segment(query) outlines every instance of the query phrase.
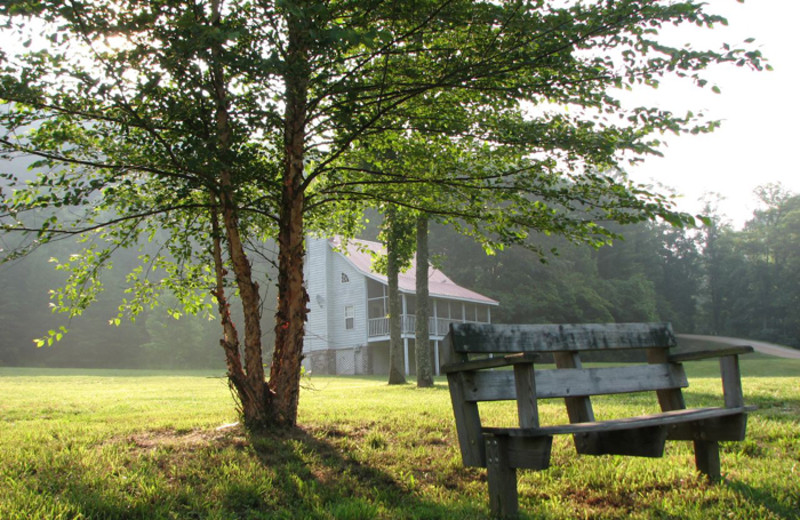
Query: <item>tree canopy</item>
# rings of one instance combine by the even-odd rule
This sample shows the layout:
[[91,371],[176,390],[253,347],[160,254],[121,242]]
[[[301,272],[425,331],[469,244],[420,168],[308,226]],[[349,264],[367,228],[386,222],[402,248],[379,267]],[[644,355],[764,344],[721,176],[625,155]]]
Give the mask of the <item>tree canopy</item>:
[[[3,4],[4,36],[23,43],[21,48],[4,49],[0,64],[1,135],[2,157],[34,156],[34,181],[7,174],[0,214],[5,232],[28,232],[32,241],[4,254],[11,257],[65,234],[87,236],[86,248],[68,263],[74,274],[57,304],[66,309],[81,309],[94,300],[102,267],[118,248],[139,247],[146,240],[160,241],[159,255],[142,255],[142,268],[130,271],[131,294],[121,309],[134,314],[167,290],[191,311],[200,309],[203,293],[213,293],[220,316],[229,377],[250,427],[295,424],[307,298],[303,284],[303,238],[310,228],[353,230],[355,204],[383,200],[449,219],[491,246],[523,240],[531,228],[594,243],[611,235],[603,221],[631,222],[658,217],[680,225],[693,218],[673,211],[667,198],[602,172],[658,151],[657,132],[695,133],[711,130],[716,122],[648,107],[626,107],[620,100],[625,89],[657,85],[664,76],[677,76],[704,87],[703,69],[721,61],[761,69],[761,54],[747,47],[722,46],[717,50],[668,45],[659,36],[663,27],[686,24],[708,29],[726,21],[693,1],[610,0],[605,2],[426,0],[390,3],[382,0],[282,1],[209,0],[19,1]],[[264,371],[259,313],[264,291],[252,270],[249,244],[273,236],[279,246],[274,348],[267,381]],[[382,165],[371,169],[358,159],[365,149],[383,149],[402,157],[406,146],[432,141],[462,154],[459,166],[419,175]],[[241,298],[243,327],[237,329],[228,312],[231,286]],[[432,195],[410,203],[404,194],[413,183]]]

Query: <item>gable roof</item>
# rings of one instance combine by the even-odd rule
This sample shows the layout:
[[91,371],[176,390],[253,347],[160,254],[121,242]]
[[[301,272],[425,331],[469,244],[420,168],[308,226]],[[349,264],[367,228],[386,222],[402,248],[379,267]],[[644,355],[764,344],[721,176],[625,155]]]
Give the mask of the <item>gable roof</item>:
[[[386,253],[385,247],[380,243],[372,241],[349,239],[344,243],[338,236],[328,240],[329,244],[336,250],[340,252],[344,251],[343,256],[359,271],[368,277],[387,285],[388,281],[386,276],[372,270],[373,252],[382,255]],[[430,295],[441,297],[491,305],[499,305],[499,302],[456,284],[439,270],[429,266],[428,274]],[[410,268],[400,273],[398,282],[400,291],[409,294],[416,294],[416,254],[412,260]]]

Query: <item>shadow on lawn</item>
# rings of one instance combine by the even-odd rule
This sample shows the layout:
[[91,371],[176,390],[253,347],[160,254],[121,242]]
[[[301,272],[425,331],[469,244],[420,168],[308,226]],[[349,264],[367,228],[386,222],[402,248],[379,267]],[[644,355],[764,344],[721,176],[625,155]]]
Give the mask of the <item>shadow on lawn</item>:
[[800,511],[800,494],[796,493],[791,499],[793,503],[788,504],[782,503],[775,498],[774,491],[764,487],[756,487],[748,485],[738,481],[728,482],[729,487],[742,496],[749,502],[760,504],[767,510],[779,516],[777,518],[793,519],[797,519]]
[[401,473],[398,478],[353,458],[342,445],[347,443],[347,433],[329,429],[315,433],[302,430],[251,438],[252,445],[264,467],[274,471],[286,494],[286,502],[297,517],[316,518],[419,518],[423,519],[482,518],[486,512],[466,507],[457,509],[453,504],[434,503],[414,490],[413,476]]
[[[214,430],[152,431],[111,439],[97,446],[71,452],[64,450],[56,457],[19,476],[19,485],[43,501],[18,518],[189,519],[194,518],[249,519],[344,519],[403,518],[414,519],[485,518],[486,510],[458,499],[458,484],[424,492],[416,490],[413,480],[399,470],[399,476],[356,460],[352,454],[354,442],[338,432],[297,430],[260,436],[246,434],[237,428],[221,433]],[[448,475],[435,475],[447,482]]]

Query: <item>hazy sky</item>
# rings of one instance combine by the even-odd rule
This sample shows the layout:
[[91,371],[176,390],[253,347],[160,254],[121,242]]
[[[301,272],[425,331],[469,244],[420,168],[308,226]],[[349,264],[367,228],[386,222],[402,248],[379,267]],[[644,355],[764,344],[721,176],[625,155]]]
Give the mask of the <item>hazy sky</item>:
[[716,192],[727,198],[719,207],[737,227],[750,217],[757,204],[753,191],[757,186],[770,182],[780,182],[792,192],[800,193],[800,167],[797,159],[800,118],[800,96],[797,89],[800,84],[800,39],[798,25],[800,18],[800,0],[749,0],[742,4],[735,0],[709,0],[712,10],[727,17],[730,25],[710,31],[690,31],[692,41],[715,47],[717,42],[740,43],[749,36],[757,39],[754,43],[768,59],[775,70],[760,73],[732,66],[715,68],[709,76],[722,90],[721,94],[680,85],[665,85],[657,90],[655,99],[680,113],[689,108],[696,112],[700,109],[711,118],[722,120],[722,126],[712,134],[671,139],[664,158],[652,158],[629,172],[635,180],[660,183],[674,188],[683,195],[678,206],[687,211],[700,211],[702,204],[697,201],[705,192]]

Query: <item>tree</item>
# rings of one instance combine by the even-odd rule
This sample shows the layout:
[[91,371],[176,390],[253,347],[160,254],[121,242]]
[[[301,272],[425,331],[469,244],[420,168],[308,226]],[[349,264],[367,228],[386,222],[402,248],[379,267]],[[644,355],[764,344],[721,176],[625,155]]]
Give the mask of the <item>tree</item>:
[[[6,8],[6,15],[36,17],[50,37],[47,45],[5,61],[1,97],[5,102],[3,148],[8,156],[27,154],[38,158],[39,177],[4,201],[5,228],[35,232],[33,246],[69,234],[88,236],[88,245],[63,266],[73,271],[66,287],[57,293],[56,306],[76,316],[97,297],[101,265],[110,263],[113,251],[158,240],[157,255],[141,254],[141,265],[128,273],[131,295],[121,302],[120,313],[135,316],[165,292],[172,292],[190,312],[201,312],[209,289],[217,300],[224,332],[222,344],[226,356],[229,379],[238,396],[246,425],[256,427],[281,422],[281,417],[291,414],[292,389],[267,387],[264,375],[259,317],[260,299],[245,247],[255,219],[271,215],[268,202],[252,208],[256,188],[270,185],[274,179],[255,176],[269,171],[270,158],[262,143],[253,142],[254,123],[276,114],[256,95],[239,95],[248,85],[242,66],[263,63],[251,40],[230,37],[242,29],[249,12],[222,13],[219,1],[200,6],[188,3],[89,2],[16,3]],[[230,318],[228,297],[231,281],[242,299],[244,362],[238,333]],[[77,217],[65,219],[50,208],[77,207]],[[37,29],[24,20],[17,30],[27,38]],[[29,39],[34,48],[44,44]],[[165,239],[157,230],[168,229]]]
[[433,387],[433,372],[430,354],[430,333],[429,329],[430,303],[428,282],[429,270],[428,227],[428,220],[426,216],[419,216],[416,221],[416,277],[415,281],[416,293],[415,347],[417,387]]
[[413,251],[412,246],[408,238],[409,219],[395,207],[389,205],[384,212],[383,228],[380,237],[386,245],[385,266],[382,261],[378,263],[378,269],[386,272],[388,284],[389,322],[390,328],[389,363],[389,373],[388,384],[393,385],[406,383],[404,368],[404,353],[402,336],[403,328],[402,318],[403,314],[401,295],[399,289],[399,273],[408,268]]
[[762,209],[757,210],[742,231],[733,233],[732,244],[744,264],[737,291],[730,297],[732,321],[729,328],[734,328],[749,336],[789,344],[797,344],[798,321],[795,310],[800,292],[798,252],[798,238],[800,234],[800,197],[790,193],[780,185],[768,185],[757,188],[756,194],[762,205]]
[[[39,156],[40,179],[5,200],[0,210],[6,231],[29,231],[41,242],[65,233],[100,233],[104,243],[86,247],[62,306],[80,309],[89,304],[100,287],[93,282],[116,248],[132,247],[159,225],[170,229],[165,256],[143,262],[166,269],[167,288],[191,309],[211,287],[221,318],[229,379],[237,393],[248,427],[292,426],[296,420],[307,296],[303,287],[303,234],[317,223],[337,221],[346,229],[352,218],[342,213],[350,203],[371,197],[353,183],[347,152],[391,130],[482,142],[486,154],[524,151],[524,160],[492,172],[459,169],[440,179],[404,179],[373,171],[368,184],[388,184],[396,195],[409,183],[436,184],[462,200],[451,209],[421,201],[412,208],[461,220],[460,229],[480,237],[490,247],[523,240],[530,227],[593,243],[611,236],[598,220],[634,221],[660,216],[679,224],[692,219],[671,211],[669,201],[642,188],[596,173],[624,159],[657,152],[653,131],[704,132],[716,125],[648,107],[623,109],[615,89],[657,84],[662,76],[675,75],[704,86],[700,72],[711,63],[729,62],[761,68],[758,51],[726,48],[718,52],[671,46],[657,40],[661,26],[683,23],[711,27],[725,19],[706,13],[701,3],[633,0],[557,6],[520,0],[502,4],[463,0],[427,0],[412,3],[371,0],[256,2],[233,0],[146,2],[130,0],[74,2],[30,0],[2,6],[16,40],[32,43],[32,52],[5,51],[0,88],[5,134],[0,140],[6,153]],[[278,291],[274,345],[268,383],[264,376],[259,313],[261,298],[247,252],[248,241],[272,235],[278,242]],[[160,294],[143,276],[134,276],[135,295],[122,309],[134,313]],[[230,318],[227,291],[231,284],[240,295],[244,325],[242,337]],[[46,212],[50,207],[98,207],[67,223]],[[39,210],[42,220],[21,217],[29,210]]]

